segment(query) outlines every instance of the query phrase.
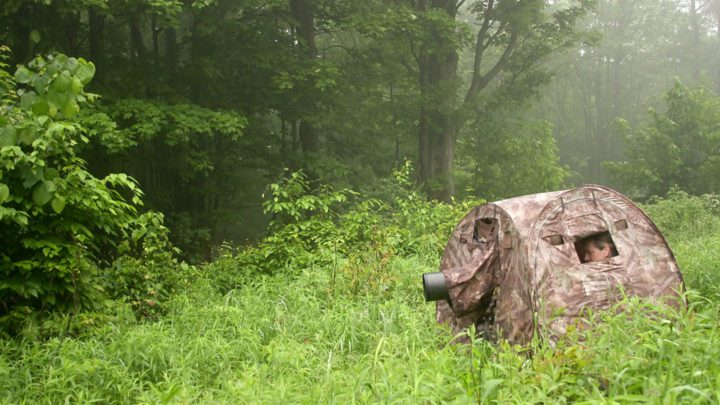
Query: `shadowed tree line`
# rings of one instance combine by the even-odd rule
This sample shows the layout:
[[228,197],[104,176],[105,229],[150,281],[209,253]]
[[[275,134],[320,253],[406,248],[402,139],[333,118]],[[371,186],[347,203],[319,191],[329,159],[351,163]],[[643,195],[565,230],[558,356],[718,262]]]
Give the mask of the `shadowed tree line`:
[[92,108],[83,108],[78,117],[91,141],[78,149],[96,175],[120,172],[132,175],[145,193],[146,206],[164,212],[175,242],[194,258],[209,258],[211,246],[225,240],[240,242],[261,236],[267,220],[262,214],[261,197],[266,185],[291,170],[304,169],[312,183],[349,187],[383,197],[385,178],[406,159],[414,162],[416,183],[429,198],[445,201],[471,194],[495,199],[558,188],[571,182],[612,182],[622,189],[634,181],[623,173],[611,178],[600,163],[607,160],[623,161],[626,146],[633,150],[616,120],[621,117],[629,128],[642,123],[648,106],[662,107],[658,100],[676,76],[691,84],[720,85],[719,2],[706,0],[654,2],[578,1],[318,0],[8,0],[0,8],[0,41],[12,50],[7,65],[26,64],[36,56],[59,52],[93,61],[97,74],[87,89],[101,96]]

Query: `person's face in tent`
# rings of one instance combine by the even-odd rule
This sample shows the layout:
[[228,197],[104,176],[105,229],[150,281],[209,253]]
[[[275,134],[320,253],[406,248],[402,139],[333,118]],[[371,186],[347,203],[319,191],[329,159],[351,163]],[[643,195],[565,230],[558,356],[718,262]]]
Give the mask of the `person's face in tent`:
[[595,242],[591,241],[588,241],[585,247],[585,251],[584,260],[586,262],[600,261],[611,256],[611,248],[607,243],[602,249],[597,246]]

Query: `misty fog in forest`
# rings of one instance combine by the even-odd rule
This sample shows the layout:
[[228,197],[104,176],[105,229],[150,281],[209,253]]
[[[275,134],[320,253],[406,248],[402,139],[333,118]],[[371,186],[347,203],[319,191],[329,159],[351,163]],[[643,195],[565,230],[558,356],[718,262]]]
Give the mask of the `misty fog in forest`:
[[93,101],[27,101],[37,113],[80,111],[67,115],[84,127],[88,141],[76,147],[91,174],[127,173],[144,193],[145,208],[163,213],[174,243],[193,259],[209,258],[211,246],[224,242],[248,243],[264,235],[272,214],[262,214],[268,186],[301,169],[312,187],[348,188],[381,199],[391,193],[391,173],[409,162],[411,182],[428,198],[444,201],[478,198],[492,200],[592,183],[610,186],[641,202],[675,188],[694,194],[717,193],[720,177],[720,6],[719,0],[557,1],[358,0],[322,1],[193,0],[127,1],[5,0],[0,8],[0,42],[6,70],[20,83],[29,81],[16,66],[31,66],[34,58],[62,54],[92,62],[96,71],[86,90],[99,96]]
[[720,403],[720,0],[0,0],[0,403],[419,404]]

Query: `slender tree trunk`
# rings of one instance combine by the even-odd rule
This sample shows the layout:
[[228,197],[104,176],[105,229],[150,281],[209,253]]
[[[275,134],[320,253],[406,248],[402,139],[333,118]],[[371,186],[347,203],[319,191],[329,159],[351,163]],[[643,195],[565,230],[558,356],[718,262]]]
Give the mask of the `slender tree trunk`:
[[78,40],[80,29],[80,17],[79,13],[72,13],[67,20],[65,27],[65,34],[67,42],[67,53],[73,55],[79,54],[78,45]]
[[157,18],[154,14],[151,19],[152,44],[153,50],[153,57],[156,62],[160,59],[159,38],[161,30],[157,26]]
[[395,158],[394,160],[396,164],[400,164],[400,133],[397,127],[398,117],[395,108],[394,87],[391,82],[389,89],[390,103],[392,107],[392,127],[395,134]]
[[298,124],[299,120],[292,120],[291,127],[291,136],[292,150],[293,152],[297,152],[300,148],[299,131]]
[[177,34],[175,28],[169,27],[164,28],[165,55],[166,65],[169,74],[171,78],[175,77],[177,73]]
[[[455,191],[453,173],[453,165],[455,145],[459,128],[453,121],[453,113],[456,109],[455,90],[457,78],[458,54],[449,38],[443,38],[439,32],[435,32],[431,51],[427,49],[420,50],[419,61],[419,80],[421,96],[421,102],[419,126],[419,181],[430,198],[442,201],[450,201]],[[453,21],[456,16],[456,4],[454,0],[432,0],[429,9],[441,10]]]
[[[299,45],[304,52],[307,59],[310,63],[314,62],[318,54],[315,38],[315,33],[314,16],[312,0],[290,0],[290,6],[292,15],[296,22],[295,31],[300,43]],[[319,140],[317,131],[312,124],[302,119],[299,125],[299,139],[302,146],[303,155],[307,156],[319,151]]]
[[716,75],[717,73],[716,82],[716,92],[720,95],[720,57],[717,56],[720,55],[720,0],[714,0],[714,12],[716,20],[717,27],[716,50]]
[[96,65],[100,65],[103,52],[102,48],[103,38],[102,38],[104,18],[99,12],[99,9],[95,6],[90,6],[88,10],[89,36],[89,52],[90,58]]
[[697,80],[700,76],[700,55],[698,54],[701,50],[701,44],[700,27],[698,11],[698,6],[696,0],[690,0],[690,24],[692,32],[692,42],[690,51],[692,56],[692,62],[691,60],[693,74],[693,78]]
[[16,55],[15,63],[25,63],[33,58],[34,48],[34,42],[31,41],[30,34],[32,30],[33,12],[33,5],[29,4],[26,4],[19,7],[15,15],[16,24],[12,26],[13,32],[16,42],[9,44],[12,48],[14,55]]
[[140,23],[140,19],[137,14],[132,17],[130,22],[131,44],[131,48],[133,52],[134,56],[140,59],[144,59],[146,53]]

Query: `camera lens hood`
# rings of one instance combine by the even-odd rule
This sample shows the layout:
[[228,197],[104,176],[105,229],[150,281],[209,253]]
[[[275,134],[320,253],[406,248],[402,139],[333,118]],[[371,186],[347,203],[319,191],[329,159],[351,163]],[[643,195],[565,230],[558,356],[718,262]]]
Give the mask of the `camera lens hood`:
[[442,300],[449,300],[449,295],[444,276],[442,272],[423,273],[423,289],[426,302]]

